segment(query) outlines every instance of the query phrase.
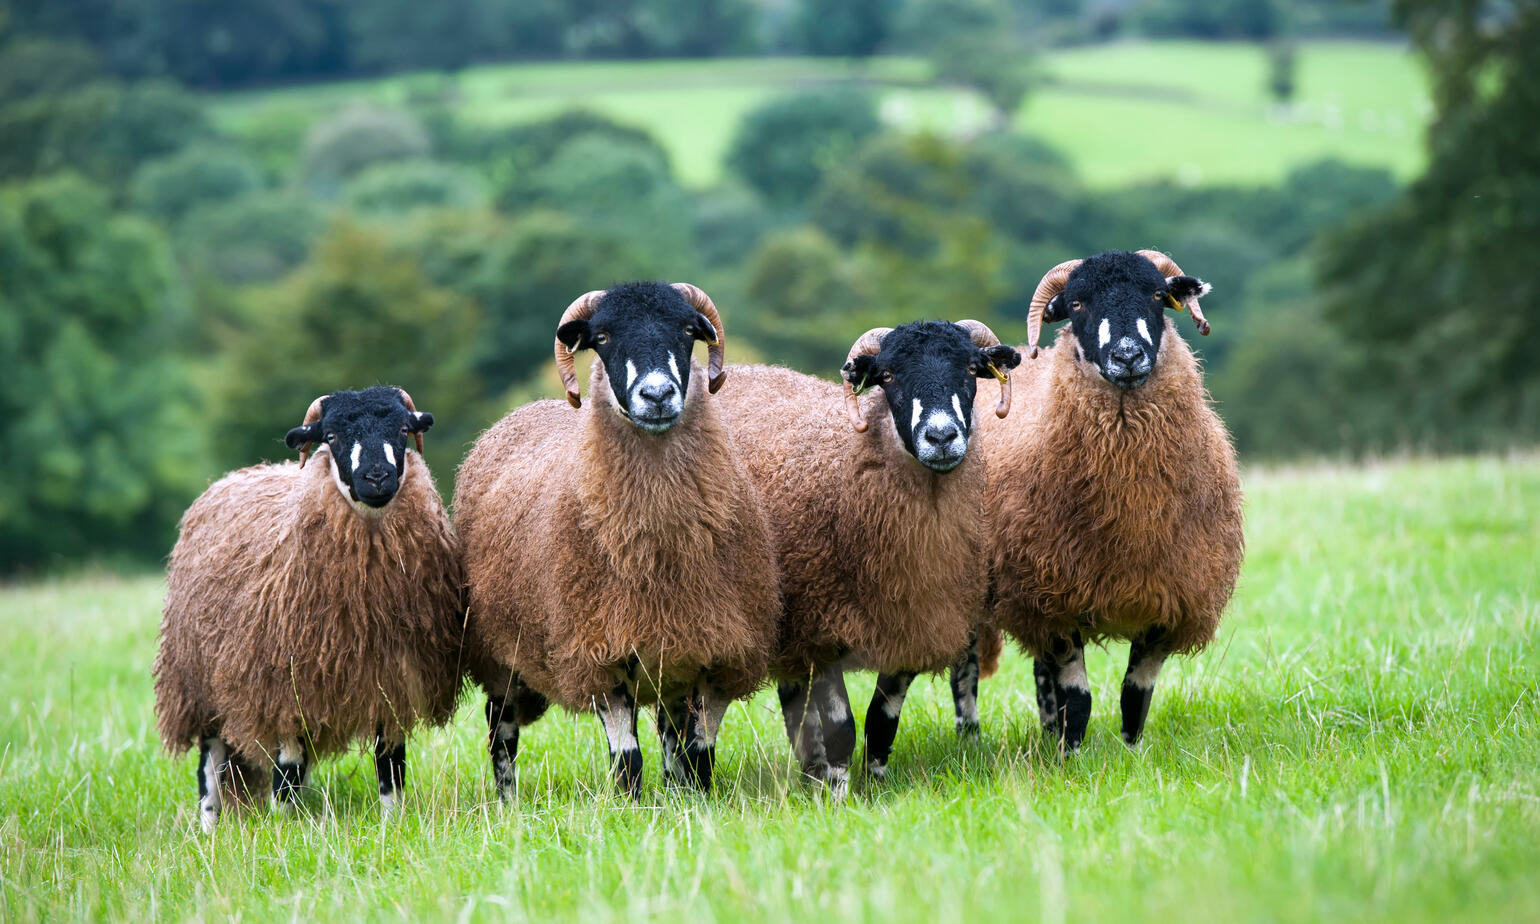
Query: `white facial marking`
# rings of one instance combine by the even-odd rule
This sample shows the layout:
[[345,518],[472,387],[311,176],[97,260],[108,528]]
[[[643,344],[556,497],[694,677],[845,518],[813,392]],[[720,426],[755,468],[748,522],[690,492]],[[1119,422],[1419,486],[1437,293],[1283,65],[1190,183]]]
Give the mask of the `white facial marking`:
[[1109,319],[1103,318],[1099,327],[1098,343],[1099,347],[1105,347],[1111,338],[1110,323]]
[[1153,345],[1153,341],[1146,322],[1144,318],[1137,319],[1137,328],[1140,334],[1147,343]]
[[392,467],[396,467],[396,461],[393,447],[391,443],[385,442],[383,445],[383,450],[388,462]]
[[351,470],[356,472],[358,468],[361,456],[362,448],[361,442],[356,442],[351,452],[350,458],[351,462],[350,466]]
[[959,395],[954,393],[952,400],[953,407],[956,413],[956,419],[961,428],[964,417]]
[[671,353],[669,355],[669,365],[676,383],[682,383],[682,379],[679,367],[675,355]]
[[626,388],[629,390],[632,386],[637,376],[637,371],[633,362],[628,359],[626,363],[627,379]]
[[922,406],[919,398],[914,398],[912,406],[911,434],[916,434],[922,412]]

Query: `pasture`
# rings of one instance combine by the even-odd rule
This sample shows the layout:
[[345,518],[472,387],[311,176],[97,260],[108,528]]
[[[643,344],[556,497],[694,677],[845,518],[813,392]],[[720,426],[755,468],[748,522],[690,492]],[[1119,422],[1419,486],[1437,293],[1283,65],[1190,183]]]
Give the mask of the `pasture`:
[[[1422,165],[1421,133],[1431,111],[1424,78],[1406,47],[1353,41],[1304,43],[1299,50],[1296,97],[1291,107],[1276,107],[1266,94],[1267,60],[1260,45],[1146,40],[1055,50],[1042,55],[1041,82],[1012,120],[1017,129],[1041,138],[1069,158],[1089,185],[1104,188],[1154,178],[1189,184],[1274,182],[1296,165],[1327,157],[1387,168],[1405,180]],[[757,59],[522,64],[470,67],[451,80],[428,74],[212,96],[216,122],[240,138],[276,125],[302,125],[356,98],[400,105],[431,99],[470,122],[493,126],[531,120],[580,105],[652,131],[671,153],[675,168],[686,185],[708,187],[723,178],[723,157],[742,114],[774,94],[804,88],[849,84],[868,85],[880,96],[884,118],[903,127],[951,133],[978,131],[989,118],[984,103],[970,92],[934,84],[924,61],[882,57],[866,63],[829,59],[765,58]]]
[[[981,685],[983,738],[959,745],[944,680],[921,680],[911,694],[887,783],[857,782],[849,802],[835,806],[795,780],[773,693],[731,707],[720,746],[719,789],[708,798],[662,790],[655,737],[644,741],[648,773],[641,805],[616,800],[606,783],[604,737],[593,718],[548,717],[523,735],[519,803],[501,809],[492,796],[479,703],[467,701],[452,727],[410,741],[407,806],[396,822],[380,823],[371,764],[362,753],[322,765],[300,815],[283,819],[260,809],[228,814],[214,839],[197,833],[193,756],[168,759],[155,740],[149,677],[162,584],[157,577],[88,576],[0,589],[0,919],[10,922],[63,918],[633,920],[646,915],[695,920],[954,920],[972,917],[1225,920],[1534,920],[1540,913],[1540,563],[1540,457],[1516,457],[1247,471],[1249,551],[1239,590],[1217,642],[1197,658],[1167,666],[1141,752],[1129,752],[1117,737],[1116,694],[1126,648],[1088,652],[1097,703],[1085,749],[1065,765],[1039,737],[1028,661],[1009,650],[1001,674]],[[871,675],[852,677],[852,699],[867,700]]]

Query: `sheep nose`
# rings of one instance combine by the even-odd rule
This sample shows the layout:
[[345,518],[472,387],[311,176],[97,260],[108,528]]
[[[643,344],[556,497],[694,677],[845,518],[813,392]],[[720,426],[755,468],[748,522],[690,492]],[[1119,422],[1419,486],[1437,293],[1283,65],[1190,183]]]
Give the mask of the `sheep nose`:
[[949,444],[959,436],[959,430],[955,424],[948,424],[940,426],[926,426],[923,435],[923,439],[932,446],[941,447]]
[[1116,345],[1112,351],[1112,358],[1125,366],[1131,367],[1143,357],[1143,350],[1137,345],[1126,339]]
[[663,404],[671,400],[676,395],[676,387],[670,382],[642,384],[637,390],[641,397],[655,404]]
[[390,473],[386,471],[377,469],[362,473],[361,476],[365,481],[374,486],[379,486],[389,477]]

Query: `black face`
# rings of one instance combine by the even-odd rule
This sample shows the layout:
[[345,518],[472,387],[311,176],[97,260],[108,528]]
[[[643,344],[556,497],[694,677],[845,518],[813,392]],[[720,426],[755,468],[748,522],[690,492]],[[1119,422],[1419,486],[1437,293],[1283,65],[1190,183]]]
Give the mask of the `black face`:
[[1096,366],[1104,379],[1121,389],[1134,389],[1144,384],[1153,372],[1163,338],[1165,310],[1174,306],[1172,300],[1206,294],[1208,285],[1192,276],[1164,277],[1149,259],[1135,253],[1112,251],[1086,259],[1070,275],[1063,292],[1053,298],[1044,313],[1044,321],[1070,320],[1080,356]]
[[972,430],[973,402],[980,378],[993,378],[990,364],[1003,371],[1013,368],[1022,361],[1016,350],[1005,345],[979,349],[963,329],[946,321],[915,322],[895,328],[883,337],[879,354],[857,356],[843,369],[846,378],[858,391],[874,385],[883,389],[896,430],[906,450],[929,469],[947,473],[963,462]]
[[388,386],[376,386],[360,391],[338,391],[322,399],[322,416],[316,423],[291,429],[286,436],[286,445],[297,450],[307,443],[324,442],[329,448],[338,482],[346,488],[351,499],[373,508],[384,507],[397,493],[404,470],[408,436],[425,432],[433,425],[433,414],[408,410],[398,389]]
[[666,432],[678,422],[688,390],[692,350],[696,340],[714,341],[717,334],[710,321],[687,303],[682,295],[666,283],[634,282],[615,286],[607,291],[590,318],[571,321],[557,329],[557,338],[571,349],[594,349],[605,369],[616,409],[636,426],[655,435]]

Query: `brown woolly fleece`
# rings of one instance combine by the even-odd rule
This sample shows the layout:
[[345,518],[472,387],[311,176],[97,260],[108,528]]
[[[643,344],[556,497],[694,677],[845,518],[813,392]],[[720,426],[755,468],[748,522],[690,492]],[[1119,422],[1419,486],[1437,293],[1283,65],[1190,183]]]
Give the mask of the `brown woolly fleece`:
[[308,755],[323,756],[383,727],[388,740],[401,740],[419,720],[441,725],[451,716],[461,681],[462,573],[454,538],[428,468],[419,455],[410,452],[397,496],[377,513],[356,510],[335,481],[330,450],[323,446],[303,469],[295,462],[241,469],[216,482],[187,510],[171,557],[159,648],[154,667],[158,722],[164,744],[175,753],[192,747],[202,735],[217,734],[241,757],[258,766],[270,766],[279,739],[306,738]]
[[[594,363],[589,403],[580,410],[548,399],[515,410],[482,435],[460,468],[454,507],[455,526],[465,548],[470,606],[468,640],[474,677],[494,694],[508,687],[510,669],[529,687],[573,711],[591,708],[593,698],[613,689],[633,655],[639,660],[641,704],[671,697],[705,678],[730,698],[747,696],[764,681],[780,598],[771,531],[756,489],[734,454],[714,396],[708,395],[704,373],[694,362],[681,421],[660,437],[641,432],[617,413],[602,363]],[[725,392],[741,387],[730,380]]]
[[807,678],[811,666],[832,663],[849,652],[860,666],[885,672],[941,670],[966,647],[969,632],[984,603],[986,580],[982,521],[985,481],[982,441],[976,437],[961,465],[945,475],[930,471],[904,449],[894,429],[886,400],[876,390],[862,401],[869,429],[857,434],[849,422],[841,386],[781,367],[731,366],[734,394],[726,400],[737,448],[759,485],[778,533],[784,607],[773,673],[779,678]]
[[1196,358],[1168,320],[1155,370],[1144,386],[1125,392],[1104,381],[1092,365],[1076,358],[1076,342],[1065,327],[1053,348],[1016,369],[1017,409],[1004,421],[976,412],[986,423],[990,443],[988,517],[993,529],[994,621],[1033,655],[1043,654],[1052,640],[1079,630],[1087,641],[1131,637],[1151,626],[1164,626],[1174,653],[1194,652],[1211,640],[1236,582],[1243,552],[1241,494],[1234,450],[1227,431],[1210,407]]

